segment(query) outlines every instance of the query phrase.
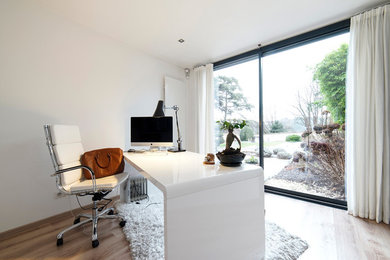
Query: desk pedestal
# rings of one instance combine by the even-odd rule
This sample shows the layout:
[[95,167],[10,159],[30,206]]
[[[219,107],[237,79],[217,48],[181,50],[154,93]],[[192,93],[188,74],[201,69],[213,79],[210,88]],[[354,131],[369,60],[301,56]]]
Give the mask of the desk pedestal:
[[166,259],[262,259],[264,256],[264,243],[265,239],[264,234],[264,212],[263,185],[260,177],[251,179],[206,190],[175,198],[165,200],[165,251]]
[[231,168],[218,165],[203,165],[203,156],[195,153],[187,152],[183,153],[170,153],[166,155],[150,154],[138,155],[125,153],[124,157],[131,166],[130,173],[137,172],[145,177],[164,194],[164,233],[165,259],[172,260],[227,259],[264,259],[265,251],[264,193],[263,171],[260,167],[244,164],[240,167]]

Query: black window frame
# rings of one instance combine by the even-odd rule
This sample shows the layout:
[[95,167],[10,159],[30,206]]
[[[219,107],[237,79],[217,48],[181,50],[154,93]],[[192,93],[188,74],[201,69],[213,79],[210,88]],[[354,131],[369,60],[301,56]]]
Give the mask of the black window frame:
[[[214,71],[229,67],[253,60],[258,58],[259,64],[259,133],[261,133],[259,137],[259,152],[264,150],[263,129],[263,101],[262,91],[263,87],[262,80],[262,74],[261,59],[266,56],[301,46],[321,40],[339,35],[350,31],[350,18],[339,22],[335,23],[289,38],[240,54],[214,63]],[[264,185],[265,192],[281,195],[332,207],[347,210],[347,202],[343,200],[338,200],[310,194]],[[262,152],[260,154],[260,166],[264,168],[264,157]]]

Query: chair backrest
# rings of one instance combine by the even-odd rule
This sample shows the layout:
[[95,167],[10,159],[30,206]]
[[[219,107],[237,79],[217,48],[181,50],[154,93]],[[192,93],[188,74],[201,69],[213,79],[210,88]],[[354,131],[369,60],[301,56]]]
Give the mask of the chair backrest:
[[[68,168],[75,166],[80,165],[80,159],[84,151],[81,141],[80,131],[78,126],[72,125],[44,125],[45,133],[50,154],[51,155],[55,170]],[[61,182],[62,186],[70,185],[71,184],[82,179],[83,179],[82,170],[78,169],[79,170],[75,170],[61,174]]]

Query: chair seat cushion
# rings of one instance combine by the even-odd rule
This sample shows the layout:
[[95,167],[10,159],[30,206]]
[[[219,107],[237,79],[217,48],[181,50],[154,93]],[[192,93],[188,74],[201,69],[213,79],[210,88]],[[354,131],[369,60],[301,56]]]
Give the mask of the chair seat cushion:
[[[97,191],[106,190],[111,190],[113,189],[122,183],[126,180],[128,176],[128,172],[125,172],[121,173],[97,179],[96,180]],[[88,180],[84,179],[86,180],[77,181],[69,185],[64,186],[64,189],[71,192],[86,191],[92,191],[93,187],[92,180]]]

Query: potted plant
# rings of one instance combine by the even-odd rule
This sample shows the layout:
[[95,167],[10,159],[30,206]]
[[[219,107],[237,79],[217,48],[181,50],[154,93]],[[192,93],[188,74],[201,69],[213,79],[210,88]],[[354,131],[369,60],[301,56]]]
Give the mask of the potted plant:
[[[216,121],[220,126],[220,130],[227,130],[228,132],[226,139],[226,144],[225,148],[222,152],[218,152],[216,155],[220,161],[222,165],[229,166],[240,166],[245,157],[245,154],[241,152],[241,142],[239,138],[233,133],[234,129],[241,129],[246,126],[246,120],[239,121],[235,120],[231,122],[227,121]],[[231,147],[235,139],[236,139],[239,145],[239,148],[235,149]]]

